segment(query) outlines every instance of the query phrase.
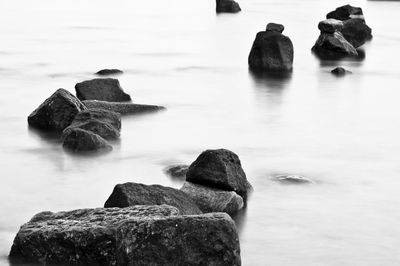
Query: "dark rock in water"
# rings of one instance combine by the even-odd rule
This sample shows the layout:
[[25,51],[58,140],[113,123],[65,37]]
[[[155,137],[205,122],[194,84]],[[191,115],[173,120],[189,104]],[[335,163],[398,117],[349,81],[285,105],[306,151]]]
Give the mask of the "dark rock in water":
[[94,74],[102,76],[108,75],[112,75],[123,74],[123,71],[118,69],[103,69],[99,71]]
[[112,148],[105,139],[94,133],[78,128],[73,128],[67,132],[63,137],[64,141],[63,142],[63,147],[73,151],[96,151],[102,149],[112,149]]
[[333,74],[337,76],[343,76],[349,73],[353,73],[347,70],[342,67],[338,67],[334,69],[330,72]]
[[186,175],[189,167],[188,165],[174,165],[166,168],[164,170],[167,175],[173,178],[185,180],[186,179]]
[[71,124],[76,114],[82,111],[87,109],[80,100],[66,90],[62,89],[59,89],[47,99],[35,110],[30,114],[28,118],[28,122],[30,126],[44,130],[62,131]]
[[354,57],[358,56],[356,49],[346,40],[340,32],[328,33],[324,33],[322,32],[312,49],[312,51],[320,57],[324,58],[335,59],[339,59],[345,57]]
[[241,163],[238,156],[231,151],[224,149],[220,149],[216,150],[207,150],[201,153],[195,161],[190,166],[185,179],[190,182],[214,188],[235,192],[241,196],[246,200],[249,192],[253,189],[247,180],[246,175],[242,168]]
[[239,195],[232,191],[226,191],[212,188],[188,182],[185,182],[181,190],[182,191],[189,195],[204,213],[215,212],[225,212],[229,214],[233,214],[242,209],[244,205],[243,198],[239,196]]
[[319,21],[318,27],[321,32],[329,33],[333,33],[337,31],[341,31],[343,28],[343,22],[339,20],[333,19],[327,19],[320,22]]
[[241,9],[238,3],[232,0],[216,0],[216,12],[219,13],[236,13],[241,11]]
[[88,110],[86,110],[81,112],[76,115],[73,121],[73,124],[78,123],[84,122],[92,119],[100,121],[111,125],[117,129],[118,130],[122,129],[121,128],[121,116],[119,113],[107,110],[96,108],[92,108]]
[[202,213],[198,207],[188,195],[181,191],[173,188],[156,185],[147,185],[135,183],[125,183],[116,185],[112,193],[103,207],[118,207],[122,208],[135,205],[160,205],[165,204],[173,206],[179,210],[181,214],[193,215]]
[[162,266],[193,266],[197,265],[230,266],[241,266],[239,237],[236,228],[232,219],[226,213],[213,213],[200,215],[159,217],[155,219],[135,219],[129,220],[118,228],[117,233],[117,259],[118,265],[143,266],[147,265]]
[[268,23],[266,29],[266,31],[275,31],[281,33],[284,31],[284,25],[275,23]]
[[313,184],[316,183],[312,180],[308,178],[302,176],[296,175],[278,175],[274,177],[274,180],[279,182],[283,184]]
[[372,32],[371,28],[367,25],[365,24],[364,20],[356,18],[352,19],[350,19],[343,22],[343,27],[342,31],[341,31],[345,39],[350,43],[356,48],[360,47],[368,41],[372,39]]
[[290,39],[286,36],[277,31],[264,31],[257,33],[257,34],[252,47],[248,58],[248,62],[250,69],[257,71],[288,71],[292,70],[294,52],[292,43]]
[[327,14],[327,19],[331,19],[330,18],[339,20],[343,21],[354,18],[363,18],[363,12],[361,8],[359,7],[354,7],[350,5],[346,5],[339,7],[335,10]]
[[118,80],[110,78],[106,78],[102,79],[94,79],[75,84],[76,96],[81,100],[95,100],[115,102],[121,102],[130,101],[131,97],[123,91]]
[[36,215],[27,223],[21,227],[14,240],[9,257],[11,262],[26,263],[39,263],[43,265],[55,264],[72,265],[122,265],[116,258],[122,255],[117,254],[117,247],[120,247],[127,237],[119,235],[121,230],[131,233],[138,229],[138,226],[129,231],[127,226],[124,226],[124,223],[134,220],[142,219],[147,221],[159,217],[174,216],[179,215],[179,211],[173,207],[164,205],[162,206],[135,206],[127,208],[113,208],[83,209],[65,212],[51,213],[53,212],[43,212]]
[[151,112],[162,110],[166,109],[165,108],[161,106],[149,105],[137,104],[127,103],[111,102],[92,100],[86,100],[82,102],[87,108],[91,109],[96,108],[108,110],[116,112],[122,114],[120,115],[137,114]]

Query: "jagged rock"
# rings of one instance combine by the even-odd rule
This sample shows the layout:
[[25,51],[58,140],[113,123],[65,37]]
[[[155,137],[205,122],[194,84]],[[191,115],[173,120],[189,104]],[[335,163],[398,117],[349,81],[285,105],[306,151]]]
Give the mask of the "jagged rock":
[[365,24],[364,20],[356,18],[352,19],[350,19],[343,22],[343,28],[341,31],[345,39],[350,43],[356,48],[360,47],[368,41],[372,39],[372,32],[371,28],[367,25]]
[[219,13],[236,13],[241,11],[241,9],[238,3],[232,0],[216,0],[216,12]]
[[324,58],[335,59],[339,59],[345,57],[353,57],[358,56],[358,52],[356,50],[343,36],[340,32],[328,33],[324,33],[322,32],[312,49],[312,51],[320,57]]
[[63,138],[63,147],[76,152],[83,151],[95,151],[103,149],[111,150],[112,148],[105,139],[94,133],[78,128],[74,128],[67,131]]
[[103,69],[99,71],[94,74],[102,76],[110,75],[114,75],[123,74],[123,71],[118,69]]
[[266,29],[266,31],[275,31],[281,33],[284,31],[284,25],[275,23],[268,23]]
[[274,177],[274,180],[279,182],[283,184],[314,184],[315,182],[309,178],[297,175],[278,175]]
[[61,131],[70,125],[74,118],[76,114],[82,111],[87,109],[76,97],[64,89],[59,89],[47,99],[35,110],[30,114],[28,118],[28,122],[30,126],[44,130]]
[[214,212],[225,212],[229,214],[233,214],[242,209],[244,205],[243,198],[239,196],[239,195],[232,191],[227,191],[216,189],[188,182],[185,182],[181,190],[190,196],[200,209],[202,211],[205,213]]
[[185,179],[190,182],[210,187],[228,191],[234,191],[246,200],[249,192],[253,189],[247,180],[245,172],[243,171],[239,157],[231,151],[224,149],[219,149],[217,150],[207,150],[201,153],[195,161],[190,166]]
[[175,165],[164,168],[164,171],[167,175],[173,178],[185,180],[186,178],[186,174],[188,170],[189,166],[187,165]]
[[95,100],[115,102],[121,102],[130,101],[131,97],[123,91],[118,80],[110,78],[103,78],[101,79],[94,79],[78,83],[75,86],[76,93],[77,97],[81,100]]
[[320,22],[319,21],[318,27],[321,32],[329,33],[333,33],[337,31],[339,31],[340,32],[343,28],[343,22],[339,20],[333,19],[327,19]]
[[120,115],[137,114],[164,110],[165,108],[161,106],[151,105],[137,104],[127,103],[111,102],[92,100],[86,100],[81,102],[89,109],[97,108],[102,109],[113,111],[122,114]]
[[330,18],[339,20],[343,21],[354,18],[363,18],[363,12],[361,8],[359,7],[354,7],[350,5],[346,5],[339,7],[335,10],[327,14],[327,19],[331,19]]
[[249,66],[252,70],[259,71],[273,71],[286,72],[292,70],[294,52],[292,43],[289,37],[286,36],[277,31],[270,30],[257,33],[256,37],[254,41],[248,58],[248,62]]
[[343,76],[349,73],[353,73],[352,72],[347,70],[342,67],[338,67],[334,69],[330,72],[333,74],[337,76]]
[[146,185],[131,182],[129,183],[119,184],[115,186],[113,191],[103,207],[118,207],[122,208],[135,205],[159,205],[166,204],[178,208],[181,214],[193,215],[203,213],[188,195],[181,191],[176,189],[159,185]]
[[[116,258],[124,255],[117,254],[117,248],[128,238],[119,234],[123,230],[131,234],[139,227],[132,228],[131,232],[124,224],[132,220],[142,219],[147,221],[159,217],[174,216],[179,215],[179,211],[175,208],[170,206],[163,205],[161,206],[136,206],[125,208],[111,208],[83,209],[65,212],[51,213],[53,212],[43,212],[36,215],[27,223],[21,227],[14,240],[9,257],[12,262],[27,263],[39,263],[45,265],[51,264],[76,265],[122,265]],[[119,252],[125,253],[121,249]]]

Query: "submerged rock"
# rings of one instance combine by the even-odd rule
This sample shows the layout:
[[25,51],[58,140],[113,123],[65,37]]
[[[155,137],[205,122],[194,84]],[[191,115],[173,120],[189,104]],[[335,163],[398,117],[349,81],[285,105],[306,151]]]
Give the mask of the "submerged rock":
[[330,18],[339,20],[343,21],[354,18],[363,18],[363,12],[361,8],[360,7],[356,7],[349,5],[346,5],[339,7],[335,10],[327,14],[327,19],[331,19]]
[[334,69],[330,72],[333,74],[337,76],[344,76],[344,75],[352,73],[352,72],[347,70],[342,67],[338,67]]
[[216,12],[219,13],[236,13],[241,11],[241,9],[238,3],[233,0],[216,0]]
[[89,131],[78,128],[74,128],[67,131],[63,136],[63,147],[76,152],[83,151],[95,151],[103,149],[111,150],[112,148],[105,139],[98,135]]
[[366,25],[364,20],[356,18],[352,19],[350,19],[343,22],[343,28],[341,31],[346,40],[350,43],[356,48],[360,47],[368,41],[372,39],[372,32],[371,28],[367,25]]
[[268,23],[266,29],[266,31],[275,31],[281,33],[284,31],[284,25],[275,23]]
[[81,100],[95,100],[115,102],[121,102],[130,101],[131,97],[123,91],[118,80],[110,78],[103,78],[101,79],[94,79],[78,83],[75,86],[76,93],[77,97]]
[[70,125],[74,118],[76,114],[82,111],[87,109],[82,103],[82,102],[73,95],[64,89],[59,89],[47,99],[35,110],[30,114],[28,118],[28,122],[30,126],[44,130],[61,131]]
[[214,188],[235,192],[241,196],[246,200],[248,193],[253,189],[247,180],[246,175],[242,168],[241,163],[238,156],[231,151],[224,149],[220,149],[216,150],[207,150],[201,153],[195,161],[190,166],[185,179],[190,182]]
[[274,177],[274,180],[284,184],[314,184],[315,182],[309,178],[297,175],[278,175]]
[[125,183],[116,185],[112,193],[105,203],[104,207],[118,207],[122,208],[135,205],[160,205],[165,204],[173,206],[179,210],[181,214],[193,215],[194,214],[201,214],[202,212],[195,203],[188,195],[181,191],[173,188],[156,185],[147,185],[135,183]]
[[191,197],[195,203],[199,206],[200,210],[205,213],[214,212],[225,212],[229,214],[233,214],[243,208],[244,204],[243,199],[239,195],[232,191],[226,191],[212,188],[188,182],[185,182],[181,190]]
[[104,101],[90,100],[86,100],[82,102],[87,108],[92,109],[96,108],[108,110],[116,112],[122,114],[120,115],[137,114],[158,111],[166,109],[165,108],[165,107],[153,105],[135,104],[130,103],[110,102]]
[[108,75],[112,75],[123,74],[123,71],[118,69],[103,69],[99,71],[94,74],[102,76]]
[[358,52],[356,50],[343,36],[340,32],[329,33],[321,32],[321,35],[320,35],[312,49],[313,52],[320,57],[324,58],[333,59],[339,59],[345,57],[353,57],[358,56]]
[[164,171],[167,175],[173,178],[185,180],[186,179],[186,175],[189,167],[188,165],[174,165],[165,168]]

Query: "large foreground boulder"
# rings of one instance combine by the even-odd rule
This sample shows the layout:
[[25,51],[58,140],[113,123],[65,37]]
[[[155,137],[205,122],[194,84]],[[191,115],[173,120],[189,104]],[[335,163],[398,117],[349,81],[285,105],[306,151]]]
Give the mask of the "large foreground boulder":
[[28,122],[30,126],[44,130],[61,131],[70,125],[76,115],[80,112],[87,109],[76,97],[64,89],[59,89],[47,99],[35,110],[30,114],[28,118]]
[[253,189],[247,180],[246,175],[242,168],[241,163],[238,156],[231,151],[224,149],[220,149],[216,150],[207,150],[201,153],[195,161],[190,166],[185,179],[190,182],[210,187],[228,191],[234,191],[246,200],[248,193]]
[[248,59],[249,68],[256,71],[277,71],[279,72],[292,70],[293,61],[294,53],[293,45],[289,37],[284,35],[279,31],[282,30],[283,32],[283,27],[276,27],[269,24],[271,27],[267,27],[267,31],[258,32],[252,46]]
[[239,196],[239,195],[232,191],[227,191],[216,189],[188,182],[185,182],[181,190],[191,197],[200,209],[202,211],[205,213],[214,212],[225,212],[229,214],[233,214],[242,209],[244,205],[243,198]]
[[98,79],[94,79],[81,82],[76,84],[75,87],[77,97],[81,100],[95,100],[115,102],[121,102],[130,101],[131,99],[130,95],[126,94],[122,89],[118,80],[110,78],[100,78]]
[[112,148],[107,141],[100,136],[92,132],[78,128],[74,128],[67,131],[63,136],[63,147],[72,151],[79,152],[105,150],[111,150]]
[[129,103],[111,102],[104,101],[90,100],[84,100],[86,101],[82,101],[85,106],[90,109],[103,109],[116,112],[122,114],[120,115],[137,114],[162,110],[166,109],[165,108],[161,106],[152,105],[136,104]]
[[176,189],[159,185],[146,185],[132,182],[130,183],[119,184],[115,186],[112,193],[105,203],[104,207],[118,207],[122,208],[135,205],[160,205],[165,204],[173,206],[179,210],[181,214],[193,215],[194,214],[201,214],[202,212],[195,203],[188,195],[181,191]]
[[241,9],[238,3],[233,0],[216,0],[216,12],[219,13],[236,13],[241,11]]

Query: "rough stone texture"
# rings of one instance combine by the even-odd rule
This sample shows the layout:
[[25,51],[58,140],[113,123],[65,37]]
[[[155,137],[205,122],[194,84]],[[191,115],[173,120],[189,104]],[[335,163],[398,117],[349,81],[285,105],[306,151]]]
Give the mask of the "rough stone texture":
[[320,22],[319,21],[318,27],[321,32],[329,33],[333,33],[337,31],[341,31],[343,28],[343,22],[339,20],[333,19],[327,19]]
[[344,76],[344,75],[352,73],[353,72],[351,72],[347,70],[342,67],[338,67],[334,69],[330,72],[333,74],[337,76]]
[[236,13],[241,11],[241,9],[238,3],[232,0],[216,0],[216,12],[219,13]]
[[248,58],[248,62],[249,66],[252,70],[261,71],[279,71],[279,72],[292,70],[294,52],[292,43],[290,39],[286,36],[276,31],[265,31],[257,33],[257,34],[252,47]]
[[363,16],[363,12],[361,8],[359,7],[354,7],[350,5],[345,5],[340,7],[339,7],[335,10],[327,14],[327,19],[331,19],[330,18],[339,20],[344,21],[352,18],[357,17]]
[[334,59],[339,59],[345,57],[354,57],[358,55],[356,50],[343,36],[340,32],[335,32],[333,33],[321,33],[315,44],[312,49],[314,53],[321,57],[325,58]]
[[365,24],[364,20],[356,18],[352,19],[350,19],[343,22],[343,28],[341,32],[346,40],[350,43],[356,48],[360,47],[368,41],[372,39],[372,32],[371,28],[367,25]]
[[114,75],[123,74],[123,71],[118,69],[103,69],[99,71],[94,74],[102,76],[110,75]]
[[77,113],[86,109],[86,107],[73,95],[64,89],[59,89],[47,99],[35,110],[30,114],[28,118],[28,122],[30,126],[44,130],[62,131],[68,126],[69,126]]
[[194,183],[228,191],[234,191],[246,200],[248,193],[253,189],[247,180],[245,173],[242,168],[241,163],[238,156],[231,151],[224,149],[219,149],[217,150],[207,150],[201,153],[195,161],[190,166],[186,176],[187,181]]
[[235,225],[231,218],[227,214],[221,213],[208,214],[191,216],[176,216],[162,217],[155,219],[138,219],[128,221],[118,228],[117,237],[117,255],[118,265],[145,266],[149,265],[160,266],[237,266],[241,265],[239,240]]
[[109,150],[113,148],[107,143],[107,141],[98,135],[88,131],[78,128],[74,128],[67,131],[63,138],[63,147],[75,152],[84,151],[94,151],[106,149]]
[[164,171],[167,175],[173,178],[185,180],[186,178],[186,174],[188,170],[189,166],[187,165],[175,165],[164,168]]
[[109,124],[95,119],[92,119],[78,123],[74,123],[68,127],[63,131],[62,139],[65,139],[66,136],[69,135],[72,130],[78,128],[87,131],[89,131],[97,135],[98,135],[106,140],[115,140],[119,138],[120,137],[120,133],[116,128]]
[[188,195],[181,191],[176,189],[159,185],[146,185],[130,182],[132,183],[117,184],[103,207],[119,207],[121,208],[136,205],[160,205],[165,204],[176,207],[180,212],[182,214],[192,215],[203,213]]
[[278,175],[273,178],[273,179],[283,184],[311,184],[315,183],[314,181],[309,178],[297,175]]
[[281,33],[284,31],[284,25],[275,23],[268,23],[266,29],[266,31],[275,31]]
[[94,79],[75,84],[76,96],[81,100],[97,100],[115,102],[121,102],[130,101],[131,97],[123,91],[118,80],[110,78],[104,78],[100,79]]
[[135,206],[127,208],[111,208],[83,209],[65,212],[51,213],[53,212],[43,212],[36,215],[27,223],[21,227],[14,240],[9,257],[13,262],[38,263],[45,265],[51,264],[84,265],[122,265],[117,260],[117,256],[116,251],[117,247],[122,245],[126,237],[120,235],[121,230],[125,230],[132,234],[135,230],[129,231],[128,227],[123,225],[133,219],[144,219],[151,220],[152,218],[179,215],[179,211],[173,207],[164,205],[162,206]]
[[165,107],[153,105],[136,104],[128,103],[111,102],[92,100],[86,100],[81,102],[89,109],[95,109],[93,108],[103,109],[116,112],[122,114],[120,115],[136,114],[165,110]]
[[215,212],[225,212],[229,214],[233,214],[242,209],[244,205],[243,198],[239,196],[239,195],[232,191],[226,191],[212,188],[188,182],[185,182],[181,190],[182,191],[189,195],[204,213]]

